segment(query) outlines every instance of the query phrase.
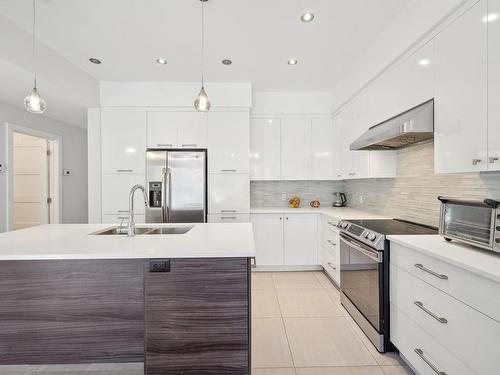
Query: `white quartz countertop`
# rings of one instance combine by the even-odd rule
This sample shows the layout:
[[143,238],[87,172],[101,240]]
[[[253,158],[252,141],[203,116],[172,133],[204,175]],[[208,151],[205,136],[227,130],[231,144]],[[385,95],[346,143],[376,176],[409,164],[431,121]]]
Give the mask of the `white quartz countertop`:
[[[125,235],[92,235],[90,234],[114,226],[107,224],[58,224],[38,226],[21,230],[0,233],[0,260],[37,260],[60,259],[123,259],[146,258],[198,258],[229,257],[255,257],[255,250],[252,223],[215,223],[213,224],[162,224],[161,226],[194,226],[190,231],[184,234],[152,235],[138,235],[129,238]],[[137,224],[137,226],[160,226],[156,224]]]
[[393,235],[387,237],[391,241],[423,253],[450,264],[477,274],[500,283],[500,254],[497,254],[476,248],[472,246],[455,241],[449,242],[439,235]]
[[251,213],[317,213],[340,219],[373,219],[380,218],[378,219],[388,218],[388,217],[348,207],[335,207],[327,206],[315,208],[305,206],[297,208],[283,207],[251,207]]

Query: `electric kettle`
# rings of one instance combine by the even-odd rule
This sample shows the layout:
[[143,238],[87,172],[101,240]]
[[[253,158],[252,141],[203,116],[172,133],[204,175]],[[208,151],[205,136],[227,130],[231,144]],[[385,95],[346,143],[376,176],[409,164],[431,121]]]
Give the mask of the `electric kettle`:
[[346,197],[344,193],[339,192],[335,192],[334,194],[333,192],[334,197],[333,206],[336,207],[340,207],[345,206],[346,202]]

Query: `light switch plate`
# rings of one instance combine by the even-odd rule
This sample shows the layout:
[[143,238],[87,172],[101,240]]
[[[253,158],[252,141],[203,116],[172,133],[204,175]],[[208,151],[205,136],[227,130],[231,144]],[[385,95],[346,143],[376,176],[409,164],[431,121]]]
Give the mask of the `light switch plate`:
[[281,195],[281,199],[282,201],[286,201],[286,192],[282,192]]

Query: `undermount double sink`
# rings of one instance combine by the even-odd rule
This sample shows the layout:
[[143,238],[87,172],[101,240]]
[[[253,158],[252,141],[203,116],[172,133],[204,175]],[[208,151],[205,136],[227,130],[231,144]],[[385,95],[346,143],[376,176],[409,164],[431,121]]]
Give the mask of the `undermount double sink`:
[[[178,234],[182,234],[186,233],[191,230],[193,226],[164,227],[147,227],[137,226],[135,229],[135,235],[157,235]],[[116,226],[99,231],[91,234],[94,235],[127,235],[127,228],[125,227]]]

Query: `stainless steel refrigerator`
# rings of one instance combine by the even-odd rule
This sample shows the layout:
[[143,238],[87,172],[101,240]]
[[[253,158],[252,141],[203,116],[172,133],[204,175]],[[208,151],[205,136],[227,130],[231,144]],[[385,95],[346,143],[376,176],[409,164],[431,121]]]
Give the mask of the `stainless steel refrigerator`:
[[146,210],[146,223],[185,223],[206,222],[207,216],[207,157],[206,150],[148,150],[146,154],[147,165],[146,172],[147,186],[149,197],[149,204]]

